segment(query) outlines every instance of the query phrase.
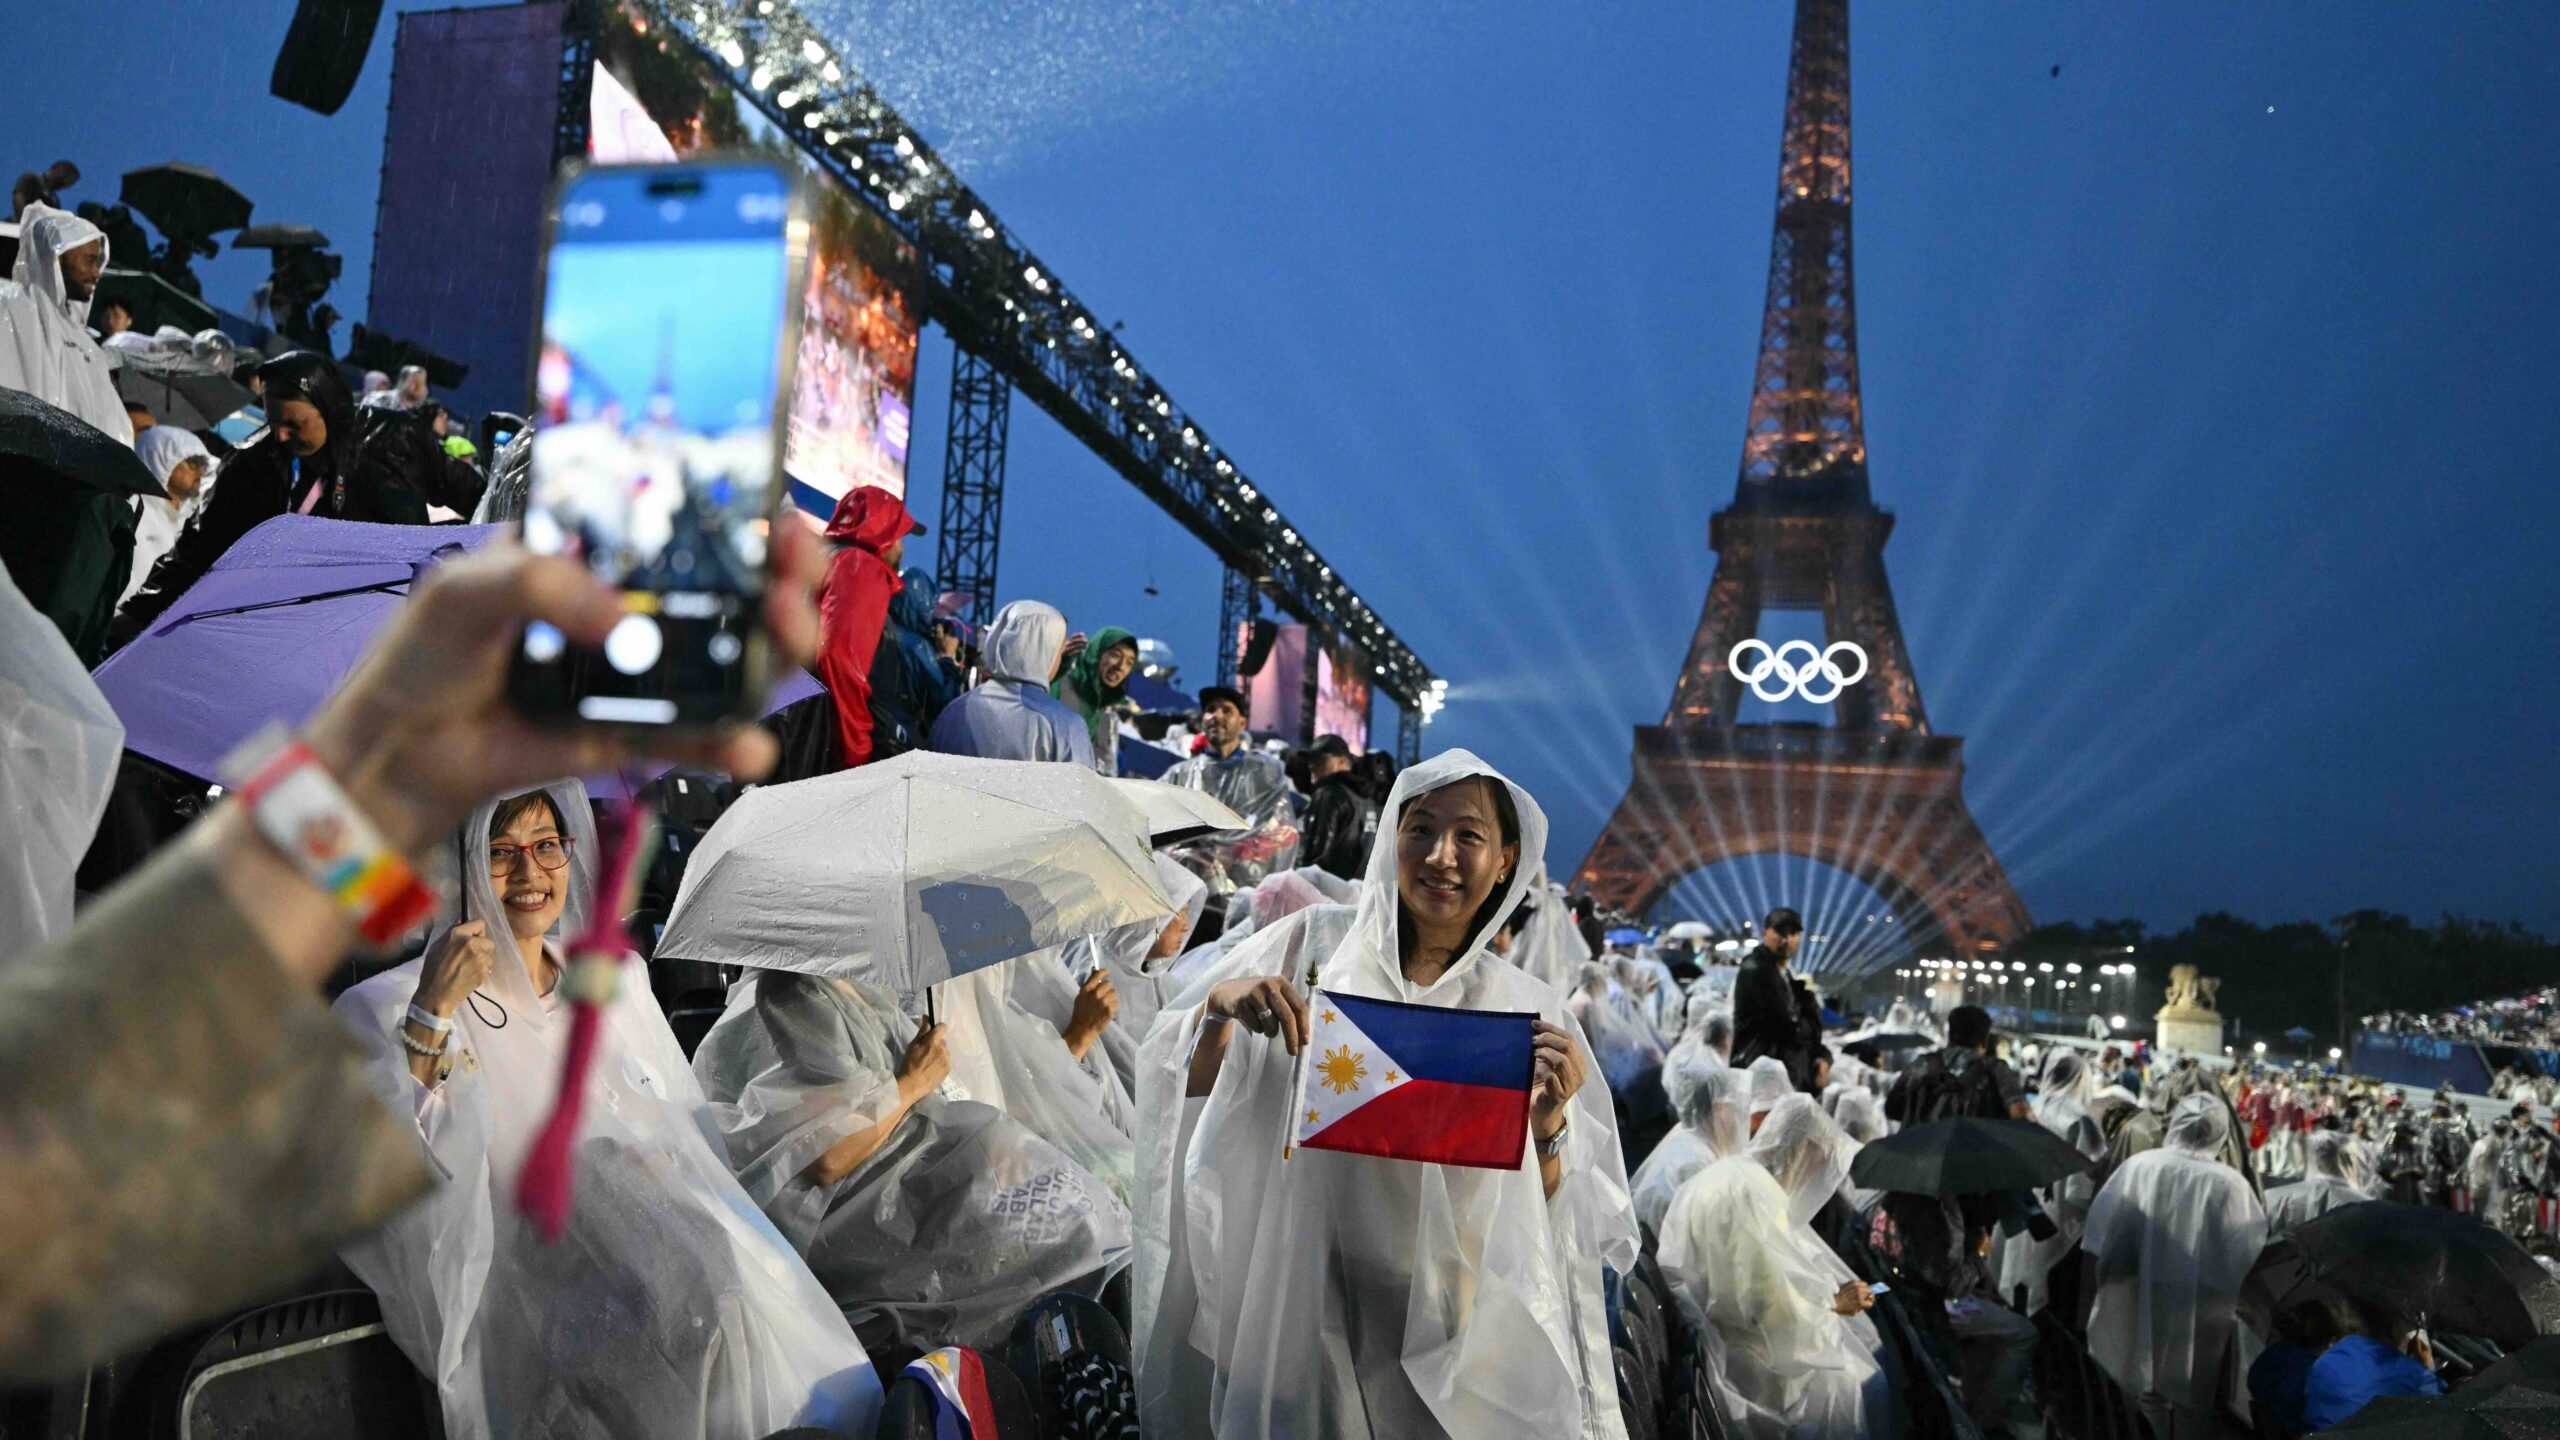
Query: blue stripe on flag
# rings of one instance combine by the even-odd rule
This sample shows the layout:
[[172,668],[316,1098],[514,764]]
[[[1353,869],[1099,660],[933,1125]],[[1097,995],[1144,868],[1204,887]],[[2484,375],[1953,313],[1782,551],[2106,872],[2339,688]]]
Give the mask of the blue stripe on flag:
[[1530,1087],[1533,1070],[1532,1047],[1534,1012],[1473,1011],[1384,1000],[1323,990],[1322,1003],[1335,1004],[1414,1079],[1524,1091]]

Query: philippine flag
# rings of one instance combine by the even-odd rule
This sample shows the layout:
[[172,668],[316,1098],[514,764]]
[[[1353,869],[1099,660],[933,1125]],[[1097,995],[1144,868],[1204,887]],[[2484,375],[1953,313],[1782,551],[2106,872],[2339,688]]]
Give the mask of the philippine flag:
[[1387,1158],[1508,1170],[1522,1166],[1527,1135],[1534,1013],[1470,1011],[1369,998],[1320,990],[1310,991],[1310,1041],[1301,1059],[1295,1145]]
[[904,1373],[923,1380],[927,1389],[935,1440],[979,1440],[996,1435],[994,1408],[986,1382],[983,1362],[977,1351],[947,1347],[928,1352],[908,1364]]

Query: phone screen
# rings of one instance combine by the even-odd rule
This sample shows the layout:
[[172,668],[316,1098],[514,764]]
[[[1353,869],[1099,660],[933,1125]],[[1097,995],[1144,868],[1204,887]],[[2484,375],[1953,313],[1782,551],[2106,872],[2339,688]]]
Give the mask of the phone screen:
[[623,616],[600,647],[573,644],[549,624],[527,625],[511,673],[511,695],[521,711],[537,718],[646,726],[705,725],[750,713],[767,685],[762,603],[781,456],[780,406],[793,339],[796,212],[791,177],[763,161],[610,168],[582,172],[559,191],[545,276],[524,541],[530,550],[576,559],[622,592]]

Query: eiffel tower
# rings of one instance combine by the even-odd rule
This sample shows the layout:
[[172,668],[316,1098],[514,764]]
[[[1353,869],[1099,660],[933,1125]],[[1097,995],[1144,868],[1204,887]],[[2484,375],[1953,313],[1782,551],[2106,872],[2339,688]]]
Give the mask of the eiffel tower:
[[[1645,914],[1680,877],[1722,860],[1772,852],[1821,860],[1864,881],[1888,904],[1906,944],[1969,953],[1999,950],[2029,929],[2029,917],[1963,800],[1961,739],[1931,732],[1881,559],[1894,519],[1871,499],[1861,411],[1852,272],[1847,0],[1797,0],[1768,291],[1735,499],[1711,518],[1710,543],[1718,558],[1692,645],[1662,723],[1636,729],[1631,786],[1578,872],[1578,884],[1603,905]],[[1866,667],[1839,651],[1839,669],[1858,678],[1837,693],[1833,727],[1736,723],[1745,684],[1733,657],[1770,608],[1820,610],[1828,646],[1849,640],[1866,654]],[[1768,657],[1747,650],[1744,667]]]

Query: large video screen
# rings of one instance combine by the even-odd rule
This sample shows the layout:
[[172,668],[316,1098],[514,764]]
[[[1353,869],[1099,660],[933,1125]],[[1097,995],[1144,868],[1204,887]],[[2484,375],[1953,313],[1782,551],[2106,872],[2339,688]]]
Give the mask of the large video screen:
[[[919,327],[911,300],[918,260],[896,232],[827,179],[816,178],[811,254],[784,461],[793,500],[805,511],[823,520],[843,494],[867,483],[904,495]],[[664,44],[625,15],[599,38],[590,114],[590,158],[607,163],[669,161],[713,149],[746,150],[785,159],[815,178],[814,168],[724,82],[682,50]]]
[[1373,697],[1369,663],[1360,648],[1345,639],[1319,649],[1316,727],[1317,735],[1338,735],[1357,753],[1368,749]]

